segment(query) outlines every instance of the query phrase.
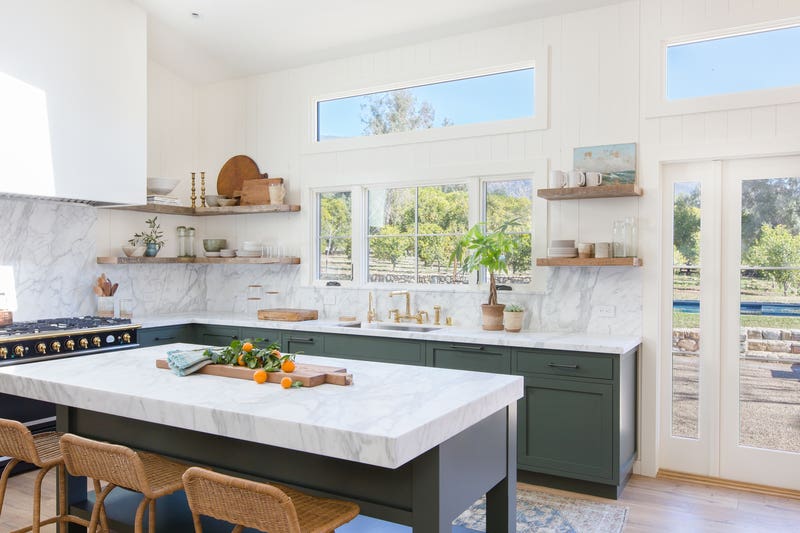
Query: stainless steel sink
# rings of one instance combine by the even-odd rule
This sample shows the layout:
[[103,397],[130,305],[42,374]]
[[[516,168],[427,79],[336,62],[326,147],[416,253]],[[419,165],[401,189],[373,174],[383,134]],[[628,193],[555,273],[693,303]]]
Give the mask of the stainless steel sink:
[[419,332],[428,332],[440,330],[443,327],[435,326],[430,326],[409,324],[379,323],[372,324],[361,326],[367,329],[376,329],[400,331]]

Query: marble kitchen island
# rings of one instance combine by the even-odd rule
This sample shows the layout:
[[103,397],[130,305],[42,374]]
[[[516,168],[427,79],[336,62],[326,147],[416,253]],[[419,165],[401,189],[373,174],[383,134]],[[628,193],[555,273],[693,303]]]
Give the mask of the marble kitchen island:
[[[354,385],[347,387],[327,384],[317,387],[284,390],[277,385],[206,375],[178,376],[155,367],[155,359],[165,357],[167,351],[195,345],[177,344],[19,365],[0,369],[0,392],[48,401],[58,404],[58,429],[125,444],[257,479],[269,479],[358,502],[364,515],[412,526],[415,533],[450,532],[450,522],[482,495],[487,493],[487,532],[514,531],[516,467],[516,403],[523,395],[522,377],[298,355],[298,362],[345,366],[354,376]],[[84,484],[70,484],[70,502],[85,501]]]

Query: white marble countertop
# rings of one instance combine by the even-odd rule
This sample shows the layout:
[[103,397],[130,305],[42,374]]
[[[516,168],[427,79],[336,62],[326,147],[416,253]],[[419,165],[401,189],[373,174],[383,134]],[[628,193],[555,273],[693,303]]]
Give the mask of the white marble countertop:
[[162,346],[104,353],[17,365],[0,368],[0,392],[126,417],[385,467],[396,468],[512,403],[523,397],[523,377],[298,355],[298,362],[345,366],[353,375],[353,386],[325,384],[317,387],[284,389],[277,384],[257,384],[253,381],[198,374],[180,378],[168,370],[156,368],[154,361],[173,349],[197,347],[189,344],[172,344]]
[[374,329],[364,324],[360,328],[338,326],[339,322],[327,320],[317,320],[294,322],[264,321],[242,314],[209,311],[144,317],[134,317],[133,322],[141,325],[145,328],[194,323],[212,325],[224,325],[297,331],[322,332],[449,342],[482,344],[519,347],[589,352],[609,354],[624,354],[641,344],[641,337],[577,333],[556,333],[525,331],[516,333],[444,326],[437,330],[424,332]]

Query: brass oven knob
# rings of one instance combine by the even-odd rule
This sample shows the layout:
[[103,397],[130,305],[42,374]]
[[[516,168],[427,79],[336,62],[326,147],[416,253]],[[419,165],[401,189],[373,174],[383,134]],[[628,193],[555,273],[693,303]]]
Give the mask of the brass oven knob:
[[94,336],[92,339],[92,344],[96,347],[100,347],[101,345],[101,340],[99,336]]
[[70,339],[66,341],[65,345],[67,349],[71,351],[75,349],[75,341],[71,339]]
[[83,349],[87,349],[89,345],[89,343],[87,339],[85,338],[81,338],[79,341],[80,347]]
[[46,354],[46,350],[47,348],[45,342],[41,342],[36,345],[36,349],[37,353],[44,354]]
[[8,349],[5,347],[0,347],[0,358],[5,359],[7,358],[8,353]]
[[22,345],[18,345],[14,347],[14,352],[15,356],[19,357],[23,357],[25,349]]
[[61,349],[61,343],[58,341],[53,341],[51,344],[51,348],[53,352],[59,353]]
[[131,337],[129,333],[125,333],[122,335],[122,339],[123,343],[130,343],[131,341]]

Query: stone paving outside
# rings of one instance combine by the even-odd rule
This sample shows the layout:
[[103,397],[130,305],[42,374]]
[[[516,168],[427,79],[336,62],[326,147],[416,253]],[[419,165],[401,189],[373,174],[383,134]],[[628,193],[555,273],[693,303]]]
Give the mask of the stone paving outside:
[[[800,364],[788,362],[772,362],[740,358],[740,445],[800,453]],[[699,371],[698,366],[699,360],[698,356],[673,353],[673,419],[672,434],[676,436],[697,437]]]

